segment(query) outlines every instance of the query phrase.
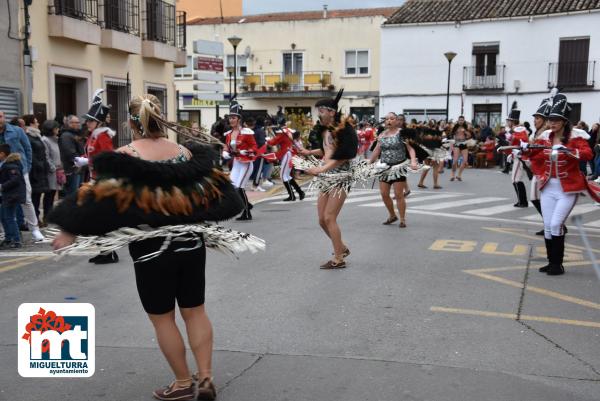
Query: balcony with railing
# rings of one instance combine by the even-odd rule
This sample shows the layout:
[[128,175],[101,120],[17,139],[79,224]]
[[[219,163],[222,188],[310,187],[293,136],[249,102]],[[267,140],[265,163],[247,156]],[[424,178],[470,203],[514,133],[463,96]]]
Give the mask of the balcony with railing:
[[477,66],[467,66],[463,67],[463,91],[502,91],[504,88],[504,81],[505,65],[479,65]]
[[187,28],[186,23],[187,13],[184,11],[176,11],[176,36],[177,58],[175,62],[175,67],[185,67],[187,64],[187,56],[186,47],[187,43],[186,28]]
[[126,52],[132,54],[141,54],[141,41],[139,25],[139,9],[140,5],[139,0],[104,0],[103,11],[101,14],[104,18],[102,22],[103,29],[102,34],[102,42],[101,47],[114,49]]
[[98,0],[50,0],[48,7],[48,31],[49,36],[69,39],[89,44],[94,44],[99,45],[101,42],[101,31],[98,19]]
[[142,54],[144,57],[153,58],[165,61],[177,61],[176,32],[176,19],[175,6],[164,1],[160,0],[145,0],[145,8],[143,16],[143,26],[144,28],[142,46]]
[[322,97],[328,94],[336,88],[332,83],[332,73],[329,71],[307,71],[297,74],[287,74],[283,72],[245,72],[238,83],[241,95],[245,97]]
[[595,84],[595,71],[596,61],[588,61],[586,62],[567,62],[549,63],[548,76],[548,88],[552,88],[556,87],[562,90],[578,90],[593,89]]

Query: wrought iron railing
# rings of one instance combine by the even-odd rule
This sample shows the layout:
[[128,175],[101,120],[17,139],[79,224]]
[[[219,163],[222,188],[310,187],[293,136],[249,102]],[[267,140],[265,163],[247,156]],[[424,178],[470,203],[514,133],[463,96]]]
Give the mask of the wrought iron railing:
[[186,50],[186,19],[187,13],[184,11],[177,11],[176,20],[176,46],[182,50]]
[[175,10],[175,6],[160,0],[145,0],[145,14],[144,19],[145,31],[143,37],[146,40],[161,42],[171,46],[176,46],[176,31]]
[[467,66],[463,67],[463,90],[503,90],[505,85],[504,80],[505,65],[488,65],[484,66]]
[[140,35],[139,22],[139,0],[104,0],[104,28],[107,29],[120,31],[134,35]]
[[595,84],[595,71],[596,61],[589,61],[587,62],[567,62],[549,63],[548,76],[548,88],[552,88],[557,87],[562,89],[575,88],[593,88]]
[[238,85],[242,91],[261,91],[265,92],[282,91],[293,91],[326,90],[332,87],[332,73],[329,71],[306,71],[300,74],[287,74],[283,72],[245,72],[239,79]]
[[97,24],[98,22],[98,0],[51,0],[48,7],[49,10],[49,14],[56,15],[61,15]]

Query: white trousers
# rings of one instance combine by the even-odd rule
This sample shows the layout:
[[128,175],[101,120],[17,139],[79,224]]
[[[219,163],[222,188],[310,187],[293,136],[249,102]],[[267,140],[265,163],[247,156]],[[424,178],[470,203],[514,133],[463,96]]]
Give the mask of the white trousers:
[[537,176],[534,175],[531,181],[530,186],[530,198],[532,201],[535,200],[540,200],[540,193],[539,189]]
[[541,206],[544,224],[544,235],[546,239],[550,239],[554,236],[563,236],[563,225],[577,202],[578,197],[578,193],[567,193],[563,192],[559,179],[551,178],[541,191]]
[[38,225],[38,221],[35,212],[31,197],[32,189],[29,178],[29,173],[24,174],[24,179],[26,186],[26,202],[21,205],[24,217],[24,220],[28,227],[31,232],[39,229]]
[[292,179],[291,175],[292,167],[290,167],[290,160],[292,156],[291,151],[287,151],[281,160],[280,169],[280,176],[283,182],[287,182],[291,180]]
[[523,166],[521,160],[515,156],[513,156],[513,161],[512,178],[512,182],[515,183],[523,181]]
[[234,187],[244,189],[253,171],[253,167],[254,167],[252,162],[242,162],[238,160],[234,160],[230,175],[230,178]]

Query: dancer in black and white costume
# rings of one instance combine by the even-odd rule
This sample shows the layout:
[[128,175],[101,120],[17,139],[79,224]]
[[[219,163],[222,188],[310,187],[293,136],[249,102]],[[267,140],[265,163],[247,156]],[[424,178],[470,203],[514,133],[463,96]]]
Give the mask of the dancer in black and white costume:
[[[418,167],[415,151],[412,147],[403,140],[400,133],[400,121],[398,117],[395,113],[391,112],[386,115],[386,130],[379,135],[377,144],[370,158],[370,163],[374,163],[377,159],[389,166],[395,166],[404,162],[410,157],[410,164],[412,169],[416,170]],[[384,203],[388,212],[388,218],[383,224],[388,225],[393,223],[398,220],[390,194],[391,187],[393,186],[400,218],[399,228],[406,228],[406,203],[405,199],[406,179],[406,174],[404,169],[395,169],[391,167],[387,170],[384,170],[380,175],[380,192]]]

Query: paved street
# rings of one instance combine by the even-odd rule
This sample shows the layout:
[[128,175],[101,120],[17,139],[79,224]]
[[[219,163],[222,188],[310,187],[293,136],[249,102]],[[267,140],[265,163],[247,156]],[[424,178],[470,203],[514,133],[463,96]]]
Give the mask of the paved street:
[[[387,216],[376,190],[368,186],[352,191],[339,219],[350,251],[347,270],[322,271],[318,266],[330,256],[330,246],[317,224],[315,198],[310,196],[301,202],[281,202],[282,194],[261,200],[253,210],[255,221],[227,223],[234,228],[256,234],[268,242],[266,253],[240,255],[238,259],[210,252],[207,264],[207,308],[215,329],[214,374],[220,400],[345,400],[600,400],[600,286],[575,226],[569,223],[564,277],[549,277],[536,271],[544,262],[543,238],[533,234],[542,227],[534,208],[516,209],[509,177],[492,170],[465,170],[464,182],[449,182],[449,170],[441,176],[442,190],[417,190],[416,177],[410,177],[412,193],[408,199],[407,229],[381,225]],[[100,266],[88,264],[85,255],[56,260],[47,255],[48,245],[26,247],[21,253],[0,253],[0,313],[7,318],[0,327],[0,400],[151,400],[152,389],[168,384],[173,378],[156,344],[153,331],[137,297],[131,261],[123,249],[120,264]],[[96,308],[96,373],[91,379],[23,379],[17,373],[16,331],[18,305],[25,302],[70,302],[91,302]],[[600,259],[600,208],[583,197],[573,214],[582,214],[596,257]]]

